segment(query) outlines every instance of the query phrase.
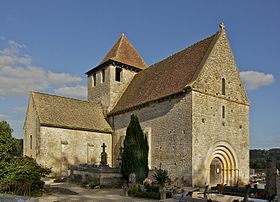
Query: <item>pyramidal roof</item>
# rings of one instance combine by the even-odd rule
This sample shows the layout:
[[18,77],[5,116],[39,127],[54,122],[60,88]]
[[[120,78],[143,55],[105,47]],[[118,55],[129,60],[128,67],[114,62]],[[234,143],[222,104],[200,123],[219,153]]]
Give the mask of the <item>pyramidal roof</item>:
[[143,69],[147,68],[147,65],[137,51],[132,45],[124,34],[123,33],[111,49],[100,63],[101,64],[102,64],[110,60],[111,60],[125,64],[141,69]]

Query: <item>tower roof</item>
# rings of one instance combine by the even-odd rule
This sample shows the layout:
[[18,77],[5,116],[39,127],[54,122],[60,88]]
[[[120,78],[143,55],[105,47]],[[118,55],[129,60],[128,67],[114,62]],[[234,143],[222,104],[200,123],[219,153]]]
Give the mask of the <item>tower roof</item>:
[[107,54],[104,58],[100,63],[100,65],[110,60],[118,62],[132,66],[140,69],[144,69],[147,68],[147,65],[137,51],[132,45],[124,34],[123,33],[120,37]]

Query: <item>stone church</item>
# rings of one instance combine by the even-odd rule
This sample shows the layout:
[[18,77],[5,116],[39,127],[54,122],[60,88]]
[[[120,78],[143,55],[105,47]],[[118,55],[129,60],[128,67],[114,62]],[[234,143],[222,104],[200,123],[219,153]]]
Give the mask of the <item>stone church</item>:
[[222,25],[217,33],[190,46],[150,66],[147,65],[126,37],[122,35],[99,64],[86,73],[88,80],[88,101],[81,100],[36,92],[31,92],[24,127],[24,154],[33,158],[43,166],[51,168],[54,175],[66,175],[69,165],[86,164],[100,164],[101,145],[105,143],[108,156],[108,164],[113,167],[118,166],[119,153],[125,137],[132,113],[138,117],[142,128],[148,139],[149,147],[149,169],[152,171],[160,166],[168,171],[172,180],[184,182],[189,185],[196,186],[213,185],[218,183],[229,184],[243,184],[249,181],[249,101],[242,83],[224,27]]

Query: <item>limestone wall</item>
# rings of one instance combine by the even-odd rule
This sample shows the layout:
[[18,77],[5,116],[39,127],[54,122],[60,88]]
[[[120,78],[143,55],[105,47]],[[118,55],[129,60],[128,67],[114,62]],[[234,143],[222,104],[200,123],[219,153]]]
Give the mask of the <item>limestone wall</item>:
[[96,86],[93,85],[93,74],[89,75],[88,78],[88,100],[91,101],[98,103],[101,103],[105,111],[110,111],[119,99],[136,73],[130,69],[122,68],[121,76],[121,80],[119,81],[115,81],[115,71],[116,67],[112,65],[107,66],[109,67],[104,67],[105,71],[105,81],[103,84],[101,80],[102,70],[97,71],[96,74],[96,80],[97,78]]
[[[197,92],[193,92],[193,136],[193,185],[198,185],[202,186],[210,183],[210,166],[211,160],[215,157],[223,158],[222,156],[228,156],[232,155],[235,160],[226,160],[223,162],[228,162],[228,168],[237,170],[228,171],[226,172],[231,172],[232,178],[231,183],[235,184],[239,179],[239,183],[247,183],[249,179],[249,115],[249,108],[248,106],[229,101]],[[225,151],[227,147],[230,152],[226,151],[223,154],[223,150],[215,152],[215,148],[222,146]],[[222,118],[222,106],[225,106],[225,118]],[[236,161],[236,165],[234,166],[232,161]],[[222,153],[219,157],[218,152]],[[229,181],[224,183],[229,184]]]
[[[247,183],[249,179],[249,101],[239,75],[238,69],[235,63],[234,57],[225,32],[222,30],[216,42],[208,56],[200,72],[192,85],[193,91],[193,153],[193,173],[194,185],[200,185],[209,184],[209,172],[211,160],[215,157],[220,158],[228,169],[224,182],[228,184],[236,182],[243,183]],[[223,78],[225,91],[223,91]],[[235,161],[237,165],[233,165]]]
[[[113,137],[114,146],[113,144],[114,160],[115,160],[118,154],[120,146],[124,140],[127,126],[129,125],[131,114],[135,114],[138,118],[144,131],[148,135],[149,149],[149,163],[150,169],[159,168],[160,163],[163,169],[167,169],[173,181],[174,180],[184,180],[191,185],[191,175],[192,177],[191,168],[192,159],[191,157],[192,153],[191,146],[192,142],[191,137],[191,95],[187,95],[160,102],[150,104],[146,107],[112,117],[111,116],[110,121],[115,130]],[[115,165],[118,162],[114,161]]]
[[66,129],[59,128],[45,127],[41,127],[40,136],[41,136],[40,153],[40,160],[41,161],[37,162],[46,167],[51,167],[53,173],[57,175],[66,175],[68,167],[71,165],[75,165],[85,163],[92,163],[99,164],[101,159],[100,157],[102,150],[101,146],[104,142],[107,146],[106,151],[108,155],[108,163],[111,167],[112,163],[112,138],[111,134],[94,132],[82,131]]
[[37,135],[39,131],[39,122],[38,117],[35,110],[33,100],[31,95],[30,97],[28,107],[26,114],[24,129],[23,154],[30,157],[34,158],[38,158],[39,153],[38,152],[38,146],[40,142],[39,136],[37,136]]

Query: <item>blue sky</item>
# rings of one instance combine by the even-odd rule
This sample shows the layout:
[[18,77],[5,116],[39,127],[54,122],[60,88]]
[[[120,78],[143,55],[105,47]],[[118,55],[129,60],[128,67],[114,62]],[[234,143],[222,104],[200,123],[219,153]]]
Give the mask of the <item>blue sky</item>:
[[166,1],[162,0],[146,1],[109,1],[69,0],[27,1],[2,0],[0,6],[0,120],[7,120],[14,129],[14,136],[22,138],[23,130],[22,130],[29,92],[31,89],[39,91],[86,99],[86,77],[84,73],[99,63],[121,34],[124,33],[149,65],[170,55],[218,31],[220,22],[224,20],[227,34],[233,50],[237,64],[248,91],[248,96],[251,102],[250,148],[263,148],[280,147],[280,106],[280,86],[279,82],[280,74],[279,60],[280,56],[280,25],[280,2],[275,0],[267,1],[250,0],[244,1],[204,1],[200,0],[180,1]]

